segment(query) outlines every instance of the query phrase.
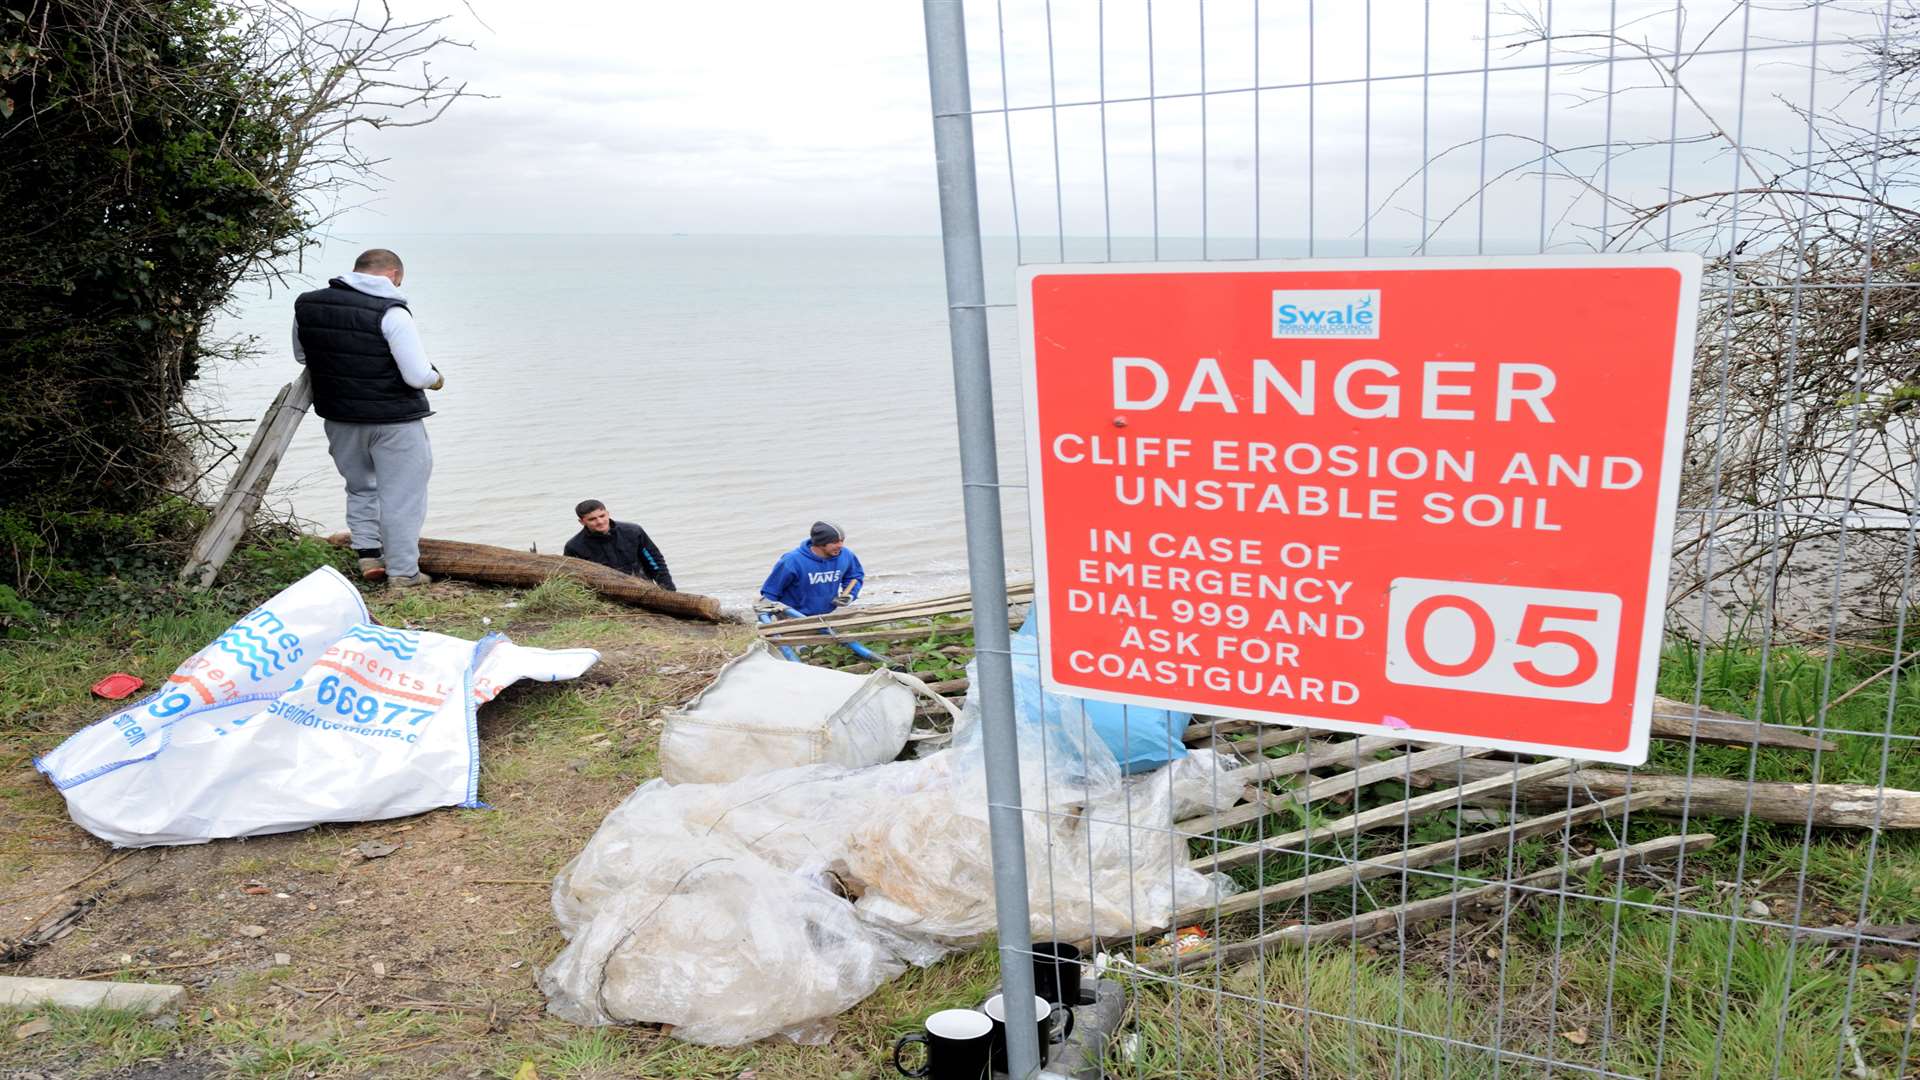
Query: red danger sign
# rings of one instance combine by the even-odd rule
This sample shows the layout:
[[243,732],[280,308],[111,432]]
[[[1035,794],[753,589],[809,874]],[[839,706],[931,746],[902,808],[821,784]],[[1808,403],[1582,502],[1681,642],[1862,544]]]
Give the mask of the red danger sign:
[[1051,687],[1090,698],[1356,732],[1406,730],[1416,739],[1628,763],[1644,761],[1668,570],[1701,264],[1695,256],[1664,255],[1027,267],[1019,279],[1038,613],[1044,674]]

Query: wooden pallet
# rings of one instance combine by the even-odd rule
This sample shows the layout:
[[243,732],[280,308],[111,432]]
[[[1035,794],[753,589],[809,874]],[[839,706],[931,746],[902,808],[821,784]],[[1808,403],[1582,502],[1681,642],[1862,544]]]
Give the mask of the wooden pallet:
[[[1711,833],[1668,836],[1589,854],[1563,849],[1557,866],[1493,883],[1456,882],[1447,894],[1359,912],[1348,917],[1235,937],[1245,915],[1326,892],[1503,851],[1518,843],[1608,821],[1617,835],[1629,814],[1659,814],[1805,821],[1811,807],[1816,824],[1920,828],[1920,793],[1826,785],[1755,784],[1585,767],[1565,758],[1526,759],[1481,750],[1411,742],[1393,735],[1335,736],[1295,727],[1201,718],[1185,733],[1188,745],[1236,755],[1245,763],[1222,775],[1222,786],[1238,792],[1238,805],[1175,822],[1174,829],[1199,847],[1189,864],[1200,872],[1230,872],[1278,859],[1308,860],[1301,874],[1173,914],[1166,928],[1196,925],[1223,929],[1224,938],[1140,965],[1159,972],[1243,961],[1273,949],[1406,931],[1426,921],[1523,900],[1597,868],[1615,872],[1678,858],[1713,846]],[[1804,734],[1658,698],[1653,733],[1655,738],[1810,751],[1833,744]],[[1324,852],[1327,841],[1354,844],[1363,834],[1405,830],[1447,811],[1486,805],[1505,810],[1504,821],[1476,826],[1463,823],[1452,838],[1405,846],[1366,858],[1331,858]],[[1407,783],[1407,797],[1379,807],[1340,813],[1364,787],[1390,779]],[[1270,817],[1298,818],[1315,815],[1314,825],[1250,839],[1230,834]],[[1266,753],[1285,745],[1299,748],[1277,758]]]

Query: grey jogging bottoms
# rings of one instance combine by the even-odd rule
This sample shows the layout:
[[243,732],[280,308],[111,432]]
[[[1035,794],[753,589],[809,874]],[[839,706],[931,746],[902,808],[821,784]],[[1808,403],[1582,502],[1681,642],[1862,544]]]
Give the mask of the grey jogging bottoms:
[[324,425],[332,458],[345,483],[347,495],[347,520],[354,548],[382,547],[389,577],[410,577],[418,574],[419,537],[426,517],[428,484],[432,469],[432,453],[423,420],[389,424],[357,424],[325,420]]

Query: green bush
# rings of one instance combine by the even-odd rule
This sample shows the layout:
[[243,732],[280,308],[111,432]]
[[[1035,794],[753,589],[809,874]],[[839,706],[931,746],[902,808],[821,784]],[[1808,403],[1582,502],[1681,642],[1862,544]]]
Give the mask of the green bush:
[[[180,413],[183,392],[211,351],[202,332],[239,277],[260,262],[298,249],[309,222],[283,182],[290,135],[281,113],[289,98],[251,56],[240,10],[214,1],[39,0],[19,9],[0,7],[0,203],[0,358],[9,378],[0,396],[0,490],[28,512],[87,507],[102,512],[142,511],[189,477],[191,428]],[[64,533],[41,529],[42,540],[57,549]],[[38,582],[16,580],[13,585],[31,594]]]
[[166,549],[195,515],[196,454],[208,441],[209,426],[192,417],[185,392],[209,361],[242,351],[206,333],[235,284],[304,249],[323,215],[316,195],[360,181],[371,167],[348,138],[357,127],[425,122],[465,91],[426,70],[438,21],[342,15],[316,19],[279,0],[20,0],[0,5],[0,372],[0,579],[21,600],[68,594],[91,580],[145,578],[152,563],[185,553]]

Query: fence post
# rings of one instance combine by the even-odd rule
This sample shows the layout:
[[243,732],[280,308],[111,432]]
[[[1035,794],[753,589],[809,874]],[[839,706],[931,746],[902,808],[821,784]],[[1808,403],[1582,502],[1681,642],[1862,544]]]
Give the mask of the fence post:
[[998,930],[1010,1076],[1024,1080],[1039,1069],[1018,747],[1014,713],[1000,499],[963,6],[960,0],[923,0],[962,475],[969,573],[972,596]]

